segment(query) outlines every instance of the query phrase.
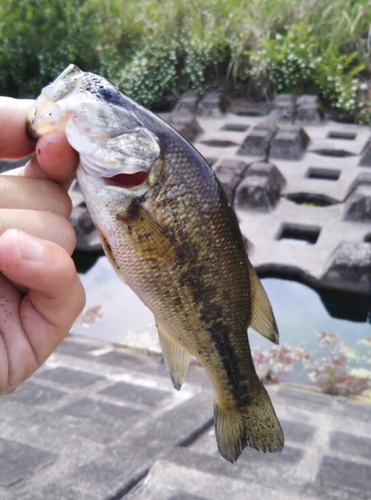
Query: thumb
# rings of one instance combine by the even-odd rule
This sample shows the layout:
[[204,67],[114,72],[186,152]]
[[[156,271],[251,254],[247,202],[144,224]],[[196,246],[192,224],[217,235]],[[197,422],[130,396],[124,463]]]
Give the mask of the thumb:
[[19,311],[22,327],[39,365],[45,361],[69,331],[73,323],[85,305],[85,294],[72,260],[68,253],[60,246],[52,242],[33,237],[22,231],[11,228],[0,236],[0,271],[7,278],[28,289],[28,293],[22,300]]

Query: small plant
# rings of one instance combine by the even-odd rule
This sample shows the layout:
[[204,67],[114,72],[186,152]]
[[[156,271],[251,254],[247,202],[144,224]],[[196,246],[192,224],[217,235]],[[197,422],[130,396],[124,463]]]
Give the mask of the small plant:
[[121,89],[143,105],[149,107],[156,102],[165,94],[173,92],[176,84],[177,64],[177,59],[175,47],[174,45],[165,46],[161,40],[151,40],[142,50],[138,51],[117,77],[115,83],[119,85]]
[[267,87],[273,91],[287,91],[299,94],[305,92],[315,92],[319,90],[322,95],[333,107],[352,112],[357,116],[362,116],[364,105],[361,98],[359,75],[365,68],[365,64],[357,64],[357,53],[342,54],[337,46],[333,43],[324,44],[315,34],[314,26],[303,21],[295,25],[290,26],[286,32],[277,32],[272,36],[266,36],[261,40],[260,47],[255,51],[250,52],[251,74],[254,78],[264,81]]

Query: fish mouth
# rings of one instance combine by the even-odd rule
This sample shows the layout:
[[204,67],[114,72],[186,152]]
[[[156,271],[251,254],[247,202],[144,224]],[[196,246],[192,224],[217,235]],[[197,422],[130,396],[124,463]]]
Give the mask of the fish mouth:
[[103,178],[106,185],[116,187],[127,189],[134,189],[146,183],[148,178],[148,171],[139,171],[134,173],[121,173],[116,175],[112,177],[105,177]]

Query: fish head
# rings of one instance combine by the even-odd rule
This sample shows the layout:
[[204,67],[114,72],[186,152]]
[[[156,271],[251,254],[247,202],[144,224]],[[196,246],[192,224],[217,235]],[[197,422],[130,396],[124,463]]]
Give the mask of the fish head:
[[98,193],[107,199],[107,191],[114,192],[119,196],[140,196],[153,186],[158,180],[162,169],[161,151],[158,138],[142,121],[136,112],[131,100],[106,79],[95,74],[84,72],[74,65],[70,65],[52,83],[45,87],[29,113],[27,127],[28,134],[33,140],[52,132],[65,132],[69,143],[80,154],[79,180],[84,179],[85,190],[93,189],[96,197]]

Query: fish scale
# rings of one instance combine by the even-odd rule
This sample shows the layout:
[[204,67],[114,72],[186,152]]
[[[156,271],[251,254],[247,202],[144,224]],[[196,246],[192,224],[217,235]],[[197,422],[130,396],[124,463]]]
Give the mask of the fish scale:
[[281,451],[284,441],[282,431],[269,398],[254,369],[247,334],[249,326],[274,342],[278,340],[278,331],[267,296],[248,259],[235,213],[214,173],[197,151],[166,123],[131,100],[103,78],[69,66],[50,86],[45,88],[30,114],[28,130],[32,138],[65,127],[68,142],[80,153],[80,163],[77,174],[80,187],[90,213],[100,235],[107,256],[117,273],[133,290],[154,314],[167,368],[175,387],[180,390],[192,355],[196,356],[208,374],[215,393],[215,427],[218,446],[223,457],[234,463],[246,445],[265,451]]

